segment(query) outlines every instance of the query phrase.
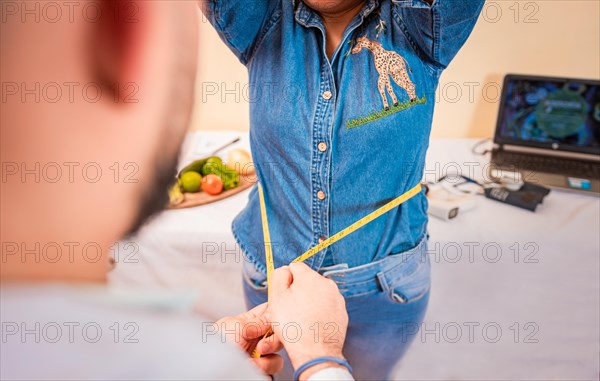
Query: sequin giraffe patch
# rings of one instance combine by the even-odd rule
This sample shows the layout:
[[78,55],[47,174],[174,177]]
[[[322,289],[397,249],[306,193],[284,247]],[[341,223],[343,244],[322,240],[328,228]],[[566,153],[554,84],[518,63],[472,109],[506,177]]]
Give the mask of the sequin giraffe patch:
[[[351,51],[352,54],[358,54],[364,49],[370,51],[373,55],[376,69],[379,74],[377,83],[379,92],[383,103],[383,110],[373,112],[366,116],[353,119],[347,122],[347,128],[353,128],[365,124],[406,109],[415,105],[427,103],[425,96],[418,98],[416,94],[416,86],[411,80],[408,72],[412,71],[407,61],[399,54],[393,51],[384,49],[382,45],[363,36],[358,38]],[[390,78],[407,93],[410,100],[400,103],[395,93]],[[388,93],[393,103],[392,107],[390,107],[387,97]]]

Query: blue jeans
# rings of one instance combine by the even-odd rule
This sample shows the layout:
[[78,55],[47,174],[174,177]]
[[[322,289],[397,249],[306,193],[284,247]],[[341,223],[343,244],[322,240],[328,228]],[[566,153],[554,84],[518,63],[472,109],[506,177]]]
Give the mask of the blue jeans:
[[[388,380],[394,367],[402,357],[415,336],[423,320],[428,303],[430,286],[430,264],[427,252],[427,240],[423,239],[415,248],[401,253],[388,256],[378,261],[354,268],[349,268],[342,264],[320,269],[322,275],[335,281],[345,299],[349,320],[348,333],[344,348],[344,354],[352,366],[355,380]],[[247,261],[244,264],[244,290],[247,307],[251,308],[267,301],[266,276]],[[282,377],[288,378],[289,362]]]

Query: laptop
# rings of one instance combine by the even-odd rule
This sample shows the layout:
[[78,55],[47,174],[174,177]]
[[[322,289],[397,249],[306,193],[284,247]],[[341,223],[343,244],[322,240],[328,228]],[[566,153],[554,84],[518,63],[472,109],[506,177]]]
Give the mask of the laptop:
[[551,187],[600,195],[600,80],[592,80],[544,77],[508,74],[504,80],[491,160],[490,173],[493,177],[500,177],[499,173],[509,171],[520,175],[521,180]]

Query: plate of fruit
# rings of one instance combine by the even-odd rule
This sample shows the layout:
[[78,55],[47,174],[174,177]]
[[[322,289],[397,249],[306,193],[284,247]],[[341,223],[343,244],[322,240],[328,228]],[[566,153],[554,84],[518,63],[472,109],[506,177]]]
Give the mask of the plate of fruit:
[[175,209],[187,208],[206,204],[221,200],[236,194],[252,186],[257,180],[255,170],[248,152],[242,149],[234,149],[229,151],[226,163],[219,156],[211,156],[196,160],[185,166],[178,174],[176,181],[169,190],[169,209]]

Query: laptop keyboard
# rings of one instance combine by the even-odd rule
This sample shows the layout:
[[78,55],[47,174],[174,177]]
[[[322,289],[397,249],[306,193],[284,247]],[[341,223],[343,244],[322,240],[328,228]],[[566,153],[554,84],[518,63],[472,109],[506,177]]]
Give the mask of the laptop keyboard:
[[600,163],[596,163],[587,161],[572,159],[526,154],[498,150],[493,152],[493,161],[496,165],[504,167],[514,167],[526,170],[540,172],[550,173],[590,179],[600,179]]

